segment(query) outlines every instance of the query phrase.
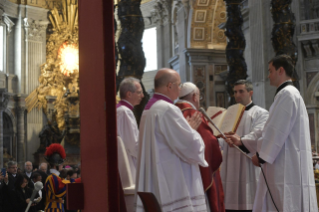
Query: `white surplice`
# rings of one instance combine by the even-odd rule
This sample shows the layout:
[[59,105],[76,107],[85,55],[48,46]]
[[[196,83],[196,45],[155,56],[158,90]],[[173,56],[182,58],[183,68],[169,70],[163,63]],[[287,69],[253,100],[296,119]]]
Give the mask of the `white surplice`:
[[[208,167],[204,154],[205,145],[200,135],[190,127],[179,108],[174,105],[163,100],[158,100],[152,105],[150,109],[144,111],[141,118],[139,138],[139,151],[137,175],[136,191],[151,192],[155,195],[160,205],[163,212],[167,212],[172,211],[176,212],[193,211],[206,211],[206,205],[202,181],[198,165]],[[144,211],[141,200],[138,197],[136,212]]]
[[[304,102],[298,90],[293,85],[288,85],[278,92],[273,103],[270,108],[269,117],[262,132],[262,136],[258,141],[258,151],[261,158],[267,162],[262,165],[272,196],[279,211],[290,212],[314,212],[318,211],[312,161],[311,143],[310,136],[308,114]],[[254,211],[259,212],[275,212],[276,210],[272,202],[264,180],[262,175],[260,175],[254,206]]]
[[135,183],[136,175],[137,152],[138,150],[138,136],[139,132],[134,114],[132,110],[124,105],[123,105],[117,108],[117,135],[120,136],[123,141],[125,148],[127,152],[129,162],[132,176],[134,181]]
[[[250,160],[237,150],[228,146],[222,139],[219,139],[223,152],[223,161],[221,167],[221,178],[222,180],[225,198],[225,208],[231,210],[252,210],[258,181],[260,172],[260,168],[254,166]],[[236,132],[242,139],[244,146],[251,152],[247,155],[251,156],[257,152],[257,142],[258,138],[255,134],[256,131],[263,129],[268,117],[268,111],[256,105],[245,111]]]

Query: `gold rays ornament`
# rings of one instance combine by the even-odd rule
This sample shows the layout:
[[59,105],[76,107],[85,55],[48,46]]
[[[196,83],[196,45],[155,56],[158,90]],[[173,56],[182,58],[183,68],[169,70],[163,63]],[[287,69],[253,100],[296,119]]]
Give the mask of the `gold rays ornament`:
[[29,95],[25,100],[26,102],[27,111],[29,112],[34,108],[42,109],[45,114],[48,115],[47,106],[47,101],[46,96],[56,96],[55,106],[56,114],[56,119],[59,129],[63,130],[65,127],[64,113],[68,110],[65,96],[64,95],[68,89],[74,95],[78,95],[77,92],[79,89],[79,67],[78,36],[78,4],[77,0],[62,0],[62,10],[58,12],[57,7],[50,11],[49,18],[52,25],[52,32],[48,37],[46,45],[46,62],[40,66],[41,72],[39,79],[40,86],[33,91]]

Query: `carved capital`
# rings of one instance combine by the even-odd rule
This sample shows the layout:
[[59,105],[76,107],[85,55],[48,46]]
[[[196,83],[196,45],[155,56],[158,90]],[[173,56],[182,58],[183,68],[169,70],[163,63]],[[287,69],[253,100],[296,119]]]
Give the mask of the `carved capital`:
[[44,21],[32,20],[33,19],[24,18],[24,24],[26,35],[29,41],[30,40],[36,41],[40,41],[44,38],[46,31],[46,30],[48,23]]
[[162,25],[166,23],[167,23],[170,18],[171,4],[172,1],[170,0],[156,0],[155,3],[154,8],[155,9],[151,10],[151,18],[152,22],[158,25]]
[[13,21],[11,21],[11,19],[7,16],[5,15],[3,18],[4,23],[7,25],[7,30],[8,34],[12,31],[12,27],[15,25]]

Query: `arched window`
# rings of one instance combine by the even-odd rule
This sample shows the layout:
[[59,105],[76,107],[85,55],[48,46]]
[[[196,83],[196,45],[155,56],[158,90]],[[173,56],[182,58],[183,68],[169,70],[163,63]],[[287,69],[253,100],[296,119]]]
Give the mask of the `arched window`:
[[144,32],[142,40],[144,54],[145,54],[146,61],[146,65],[144,71],[145,72],[157,70],[158,67],[157,62],[157,34],[156,27],[152,27],[154,28],[145,29]]

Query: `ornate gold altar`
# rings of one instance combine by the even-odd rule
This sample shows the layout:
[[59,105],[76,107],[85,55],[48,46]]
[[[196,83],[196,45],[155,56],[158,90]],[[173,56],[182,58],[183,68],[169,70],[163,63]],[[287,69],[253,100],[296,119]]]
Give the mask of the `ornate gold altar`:
[[49,18],[52,26],[48,28],[48,34],[46,48],[46,62],[40,66],[41,74],[39,78],[40,85],[26,98],[26,104],[28,113],[35,108],[42,109],[48,120],[48,125],[45,126],[40,134],[41,143],[38,152],[43,152],[43,149],[51,143],[62,142],[63,139],[70,144],[79,147],[79,135],[80,131],[79,124],[79,64],[78,41],[78,4],[77,0],[62,0],[58,11],[57,6],[50,11]]

